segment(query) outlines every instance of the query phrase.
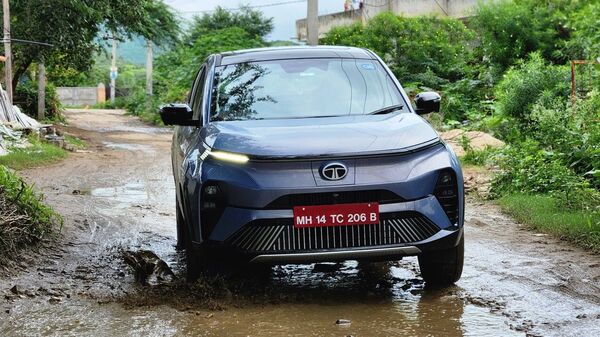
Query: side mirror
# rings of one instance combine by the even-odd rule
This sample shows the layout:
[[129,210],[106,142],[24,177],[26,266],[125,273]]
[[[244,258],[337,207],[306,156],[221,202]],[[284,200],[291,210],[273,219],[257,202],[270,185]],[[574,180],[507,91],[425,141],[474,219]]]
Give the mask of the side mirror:
[[193,112],[191,108],[186,104],[168,104],[160,108],[159,113],[164,124],[167,125],[192,126],[198,126],[199,122],[192,119],[193,117]]
[[420,115],[427,114],[433,112],[440,112],[440,105],[441,97],[438,93],[434,92],[423,92],[416,95],[415,99],[416,107],[416,113]]

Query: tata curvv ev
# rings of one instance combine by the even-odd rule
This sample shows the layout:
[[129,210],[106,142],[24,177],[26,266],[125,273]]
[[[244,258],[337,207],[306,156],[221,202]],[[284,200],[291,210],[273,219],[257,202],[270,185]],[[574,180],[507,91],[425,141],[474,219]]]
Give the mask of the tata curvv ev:
[[160,109],[164,124],[177,125],[173,137],[172,160],[176,189],[177,244],[187,250],[188,277],[193,278],[208,265],[232,262],[278,264],[349,260],[393,260],[408,256],[418,256],[422,277],[429,284],[449,285],[458,280],[462,274],[464,245],[463,232],[464,202],[463,179],[457,158],[436,132],[420,115],[440,110],[440,95],[427,91],[416,96],[414,109],[399,82],[379,57],[369,50],[345,47],[298,47],[245,50],[211,55],[200,68],[192,87],[188,104],[170,104]]

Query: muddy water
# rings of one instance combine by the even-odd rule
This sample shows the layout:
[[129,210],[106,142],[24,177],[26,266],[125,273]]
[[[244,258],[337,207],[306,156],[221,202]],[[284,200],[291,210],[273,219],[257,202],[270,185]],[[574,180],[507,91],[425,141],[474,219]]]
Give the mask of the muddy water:
[[[41,254],[26,254],[13,270],[0,278],[0,290],[5,296],[0,302],[0,336],[141,336],[526,336],[600,336],[600,258],[569,246],[547,236],[525,230],[490,205],[470,200],[467,213],[465,271],[457,286],[443,290],[425,289],[419,275],[416,259],[409,258],[393,263],[360,265],[352,261],[341,264],[291,265],[260,271],[243,271],[234,278],[205,280],[191,286],[183,281],[182,253],[175,251],[174,195],[169,158],[170,134],[163,129],[148,127],[116,111],[72,111],[67,115],[72,125],[65,131],[81,135],[89,142],[91,153],[74,153],[70,160],[51,167],[25,172],[25,176],[47,195],[47,200],[66,217],[60,245]],[[138,285],[130,268],[123,262],[122,251],[150,250],[166,261],[176,274],[176,281],[152,287]]]

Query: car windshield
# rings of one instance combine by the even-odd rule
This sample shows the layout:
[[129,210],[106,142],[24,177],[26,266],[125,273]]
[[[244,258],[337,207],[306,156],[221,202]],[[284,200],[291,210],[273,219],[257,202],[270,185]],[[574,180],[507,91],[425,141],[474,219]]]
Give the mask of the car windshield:
[[368,114],[392,106],[398,106],[384,112],[392,112],[396,110],[407,111],[399,91],[378,61],[361,59],[292,59],[260,62],[248,62],[218,67],[214,79],[211,107],[212,120],[230,121],[235,120],[293,118],[325,117]]

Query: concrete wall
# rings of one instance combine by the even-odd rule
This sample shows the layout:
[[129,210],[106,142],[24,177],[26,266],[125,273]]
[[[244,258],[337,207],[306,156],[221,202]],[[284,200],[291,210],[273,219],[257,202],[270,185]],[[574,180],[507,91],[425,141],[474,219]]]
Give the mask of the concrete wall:
[[[360,22],[362,19],[362,10],[357,9],[357,10],[348,11],[319,16],[319,37],[323,37],[332,28],[336,26],[345,25],[349,25],[356,22]],[[301,42],[306,40],[307,25],[306,27],[306,19],[296,20],[296,27],[297,37]]]
[[[448,16],[456,18],[464,18],[470,16],[474,7],[475,7],[479,0],[364,0],[363,9],[349,11],[319,16],[319,36],[321,37],[328,32],[332,27],[351,24],[355,22],[366,22],[379,13],[387,11],[391,11],[399,15],[409,16],[432,15]],[[306,19],[296,20],[296,26],[297,38],[301,41],[306,41]],[[480,0],[484,2],[493,0]]]
[[367,20],[381,12],[386,11],[392,11],[397,14],[412,17],[410,16],[428,15],[433,14],[458,18],[470,16],[472,10],[478,2],[478,0],[364,0],[364,13]]
[[105,101],[104,85],[102,83],[97,87],[57,87],[56,89],[58,97],[61,102],[63,106],[89,106],[97,104]]

